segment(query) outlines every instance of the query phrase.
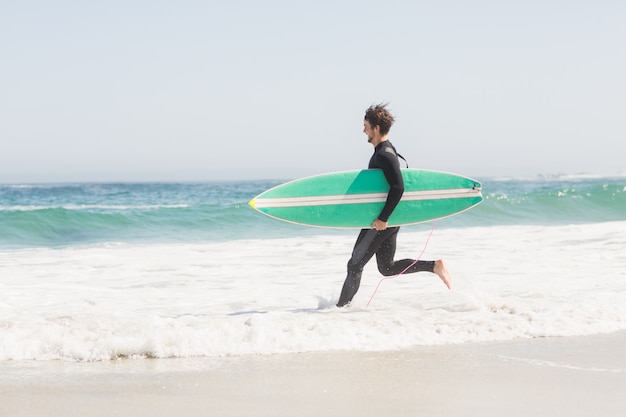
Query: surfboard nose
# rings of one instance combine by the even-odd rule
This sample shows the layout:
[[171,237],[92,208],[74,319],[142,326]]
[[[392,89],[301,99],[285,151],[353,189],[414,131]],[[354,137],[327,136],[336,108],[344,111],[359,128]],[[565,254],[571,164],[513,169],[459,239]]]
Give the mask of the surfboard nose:
[[257,209],[256,206],[256,197],[254,198],[248,202],[248,205],[254,209],[256,210]]

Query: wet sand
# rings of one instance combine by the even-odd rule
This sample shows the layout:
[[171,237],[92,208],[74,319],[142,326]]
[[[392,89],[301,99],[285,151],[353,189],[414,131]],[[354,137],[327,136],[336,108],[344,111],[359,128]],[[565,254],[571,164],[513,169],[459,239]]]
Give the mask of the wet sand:
[[13,362],[0,363],[0,416],[128,416],[221,416],[403,416],[414,415],[437,416],[621,416],[626,415],[626,331],[612,334],[580,337],[551,338],[457,345],[418,347],[407,350],[388,352],[325,352],[217,358],[157,359],[132,359],[86,363],[53,361]]

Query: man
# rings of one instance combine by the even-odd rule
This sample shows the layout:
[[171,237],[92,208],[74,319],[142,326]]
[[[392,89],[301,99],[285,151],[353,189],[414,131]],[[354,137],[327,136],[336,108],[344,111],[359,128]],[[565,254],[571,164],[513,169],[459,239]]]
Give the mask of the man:
[[403,195],[404,189],[397,153],[387,136],[394,121],[393,117],[384,104],[370,106],[366,111],[364,121],[364,132],[367,136],[368,140],[374,147],[374,153],[369,162],[369,169],[381,169],[390,187],[385,204],[377,218],[372,221],[371,229],[362,229],[357,239],[350,259],[347,266],[347,274],[337,306],[342,307],[350,303],[358,290],[363,269],[369,260],[375,255],[380,273],[386,276],[397,275],[414,263],[405,273],[411,273],[426,271],[436,273],[447,287],[451,289],[451,279],[443,260],[429,261],[406,259],[394,261],[397,235],[400,227],[387,227],[388,220]]

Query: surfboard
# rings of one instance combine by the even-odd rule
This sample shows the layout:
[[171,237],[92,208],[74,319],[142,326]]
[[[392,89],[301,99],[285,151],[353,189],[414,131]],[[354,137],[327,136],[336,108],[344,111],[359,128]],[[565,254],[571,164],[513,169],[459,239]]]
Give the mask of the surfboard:
[[[369,228],[384,206],[389,188],[382,171],[377,168],[357,171],[348,171],[323,174],[295,180],[279,185],[260,194],[249,202],[250,206],[261,213],[277,219],[293,223],[314,226],[338,228]],[[390,227],[420,223],[455,215],[471,208],[482,201],[481,183],[466,177],[450,173],[436,171],[413,169],[401,169],[406,191],[387,222]]]

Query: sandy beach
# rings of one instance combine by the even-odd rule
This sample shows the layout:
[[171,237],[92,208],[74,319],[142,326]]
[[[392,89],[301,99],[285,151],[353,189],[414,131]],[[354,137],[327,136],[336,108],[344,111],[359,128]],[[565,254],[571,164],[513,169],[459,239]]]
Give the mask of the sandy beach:
[[52,361],[3,363],[0,379],[0,416],[7,416],[222,416],[382,416],[426,415],[431,416],[623,416],[626,412],[626,354],[626,331],[612,334],[582,337],[551,338],[472,344],[421,347],[395,352],[352,352],[310,353],[214,358],[162,359],[130,359],[105,362],[72,362]]

